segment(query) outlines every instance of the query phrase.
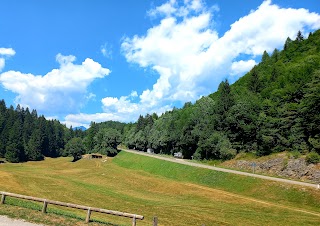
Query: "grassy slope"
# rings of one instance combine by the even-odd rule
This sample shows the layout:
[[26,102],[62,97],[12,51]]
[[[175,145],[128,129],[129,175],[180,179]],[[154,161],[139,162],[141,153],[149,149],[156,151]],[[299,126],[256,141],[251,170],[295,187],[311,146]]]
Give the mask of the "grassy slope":
[[[115,158],[104,163],[98,160],[81,160],[75,163],[71,163],[69,158],[47,159],[41,162],[31,162],[19,164],[6,164],[0,165],[0,190],[41,197],[62,201],[140,214],[145,216],[145,221],[138,221],[138,225],[150,225],[152,216],[158,215],[160,225],[300,225],[315,225],[320,223],[319,207],[320,191],[297,188],[285,185],[279,186],[272,182],[268,182],[256,179],[205,170],[122,152]],[[29,216],[33,212],[32,216],[39,222],[53,222],[52,225],[82,225],[73,219],[65,220],[61,217],[55,217],[52,213],[43,218],[39,212],[18,209],[9,205],[0,206],[0,214],[9,213],[13,216]],[[93,218],[117,224],[130,225],[130,219],[99,215],[93,212]],[[60,209],[49,206],[51,212],[62,214]],[[84,218],[84,211],[76,211],[75,214]],[[17,205],[17,201],[7,199],[11,203]],[[306,212],[318,212],[317,216]],[[40,205],[34,209],[41,209]]]

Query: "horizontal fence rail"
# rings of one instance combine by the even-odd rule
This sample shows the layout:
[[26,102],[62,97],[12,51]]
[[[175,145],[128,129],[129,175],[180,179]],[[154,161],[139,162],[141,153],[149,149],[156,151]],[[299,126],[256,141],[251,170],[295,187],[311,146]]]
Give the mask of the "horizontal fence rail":
[[74,204],[57,201],[50,200],[46,199],[23,195],[6,192],[0,191],[1,196],[1,200],[0,204],[4,204],[6,196],[23,199],[34,201],[43,202],[43,207],[42,212],[45,213],[48,205],[49,204],[67,207],[85,210],[87,210],[86,223],[89,223],[91,214],[91,212],[96,212],[114,215],[123,217],[132,218],[132,225],[135,226],[136,224],[136,220],[143,220],[144,216],[128,213],[123,212],[104,209]]

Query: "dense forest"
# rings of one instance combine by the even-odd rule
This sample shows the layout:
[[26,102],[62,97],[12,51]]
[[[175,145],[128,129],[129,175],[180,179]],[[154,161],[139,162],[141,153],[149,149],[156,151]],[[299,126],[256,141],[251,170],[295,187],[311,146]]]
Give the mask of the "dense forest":
[[295,40],[287,39],[281,52],[276,48],[270,55],[265,51],[262,56],[262,62],[231,86],[226,79],[219,86],[218,91],[206,97],[202,97],[194,104],[186,102],[182,109],[175,109],[165,113],[158,118],[155,114],[151,115],[140,116],[137,123],[125,125],[123,133],[123,143],[128,147],[144,151],[148,148],[153,148],[156,153],[171,154],[178,151],[182,152],[185,158],[193,157],[197,159],[230,159],[240,152],[251,152],[259,156],[282,151],[294,151],[306,154],[312,151],[320,153],[320,31],[312,32],[306,40],[299,31]]
[[34,109],[30,114],[29,109],[6,107],[3,100],[0,104],[0,157],[4,157],[11,162],[17,162],[31,160],[41,160],[45,156],[52,157],[72,155],[76,161],[84,153],[98,152],[109,155],[117,155],[117,147],[120,143],[131,149],[145,151],[151,147],[156,153],[171,154],[182,151],[184,158],[207,159],[218,159],[225,160],[233,158],[238,152],[249,152],[259,156],[284,151],[291,151],[306,154],[312,152],[319,160],[320,147],[320,30],[309,34],[308,38],[304,38],[299,30],[295,40],[287,39],[281,52],[277,48],[271,53],[264,52],[260,63],[231,86],[227,80],[221,82],[217,92],[200,99],[193,104],[187,101],[181,109],[175,108],[159,116],[155,113],[142,116],[134,123],[123,123],[110,121],[101,123],[92,122],[89,129],[85,131],[69,129],[62,125],[56,120],[47,120],[42,116],[38,117]]
[[18,105],[15,110],[12,105],[8,108],[7,108],[4,100],[0,100],[0,158],[3,157],[10,162],[20,162],[32,160],[41,160],[45,157],[58,157],[64,154],[64,148],[66,143],[73,137],[83,137],[84,135],[82,131],[78,130],[69,129],[56,120],[46,120],[44,116],[38,116],[37,111],[33,110],[30,112],[29,108],[24,109]]

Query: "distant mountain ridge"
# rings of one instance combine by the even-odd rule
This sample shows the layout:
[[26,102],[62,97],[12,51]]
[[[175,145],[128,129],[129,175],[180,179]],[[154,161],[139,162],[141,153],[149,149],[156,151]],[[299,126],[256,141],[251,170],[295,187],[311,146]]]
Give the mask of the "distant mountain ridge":
[[79,127],[74,127],[73,130],[78,130],[85,131],[88,129],[86,127],[82,126],[77,126]]

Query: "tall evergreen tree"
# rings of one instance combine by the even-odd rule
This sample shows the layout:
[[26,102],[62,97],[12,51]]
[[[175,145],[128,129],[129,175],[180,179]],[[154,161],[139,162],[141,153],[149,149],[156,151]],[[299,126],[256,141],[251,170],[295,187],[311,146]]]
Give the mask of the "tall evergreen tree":
[[261,62],[262,60],[262,63],[267,62],[270,58],[270,57],[266,50],[263,52],[262,58]]
[[256,66],[252,69],[251,76],[249,78],[249,90],[250,90],[255,93],[258,93],[260,91],[261,83],[259,78],[259,74],[258,74]]
[[9,134],[8,141],[6,145],[6,152],[5,157],[7,161],[17,163],[17,162],[21,162],[26,160],[25,156],[25,152],[23,142],[23,138],[22,133],[23,123],[21,119],[19,121],[19,117],[18,116],[18,120],[14,122],[13,127],[10,129]]
[[291,41],[290,37],[288,37],[285,42],[284,46],[284,50],[287,50],[291,44],[292,43],[292,39]]
[[299,30],[297,34],[296,41],[300,42],[304,40],[304,38],[300,30]]
[[228,131],[228,125],[227,120],[228,112],[235,102],[233,94],[231,93],[231,89],[228,80],[224,80],[226,81],[220,83],[218,90],[219,95],[218,96],[217,104],[215,106],[215,111],[216,115],[215,120],[216,120],[215,124],[217,125],[217,130]]
[[44,158],[41,152],[42,145],[41,138],[41,133],[39,129],[35,129],[32,134],[29,140],[27,147],[27,159],[30,160],[34,161],[43,160]]

